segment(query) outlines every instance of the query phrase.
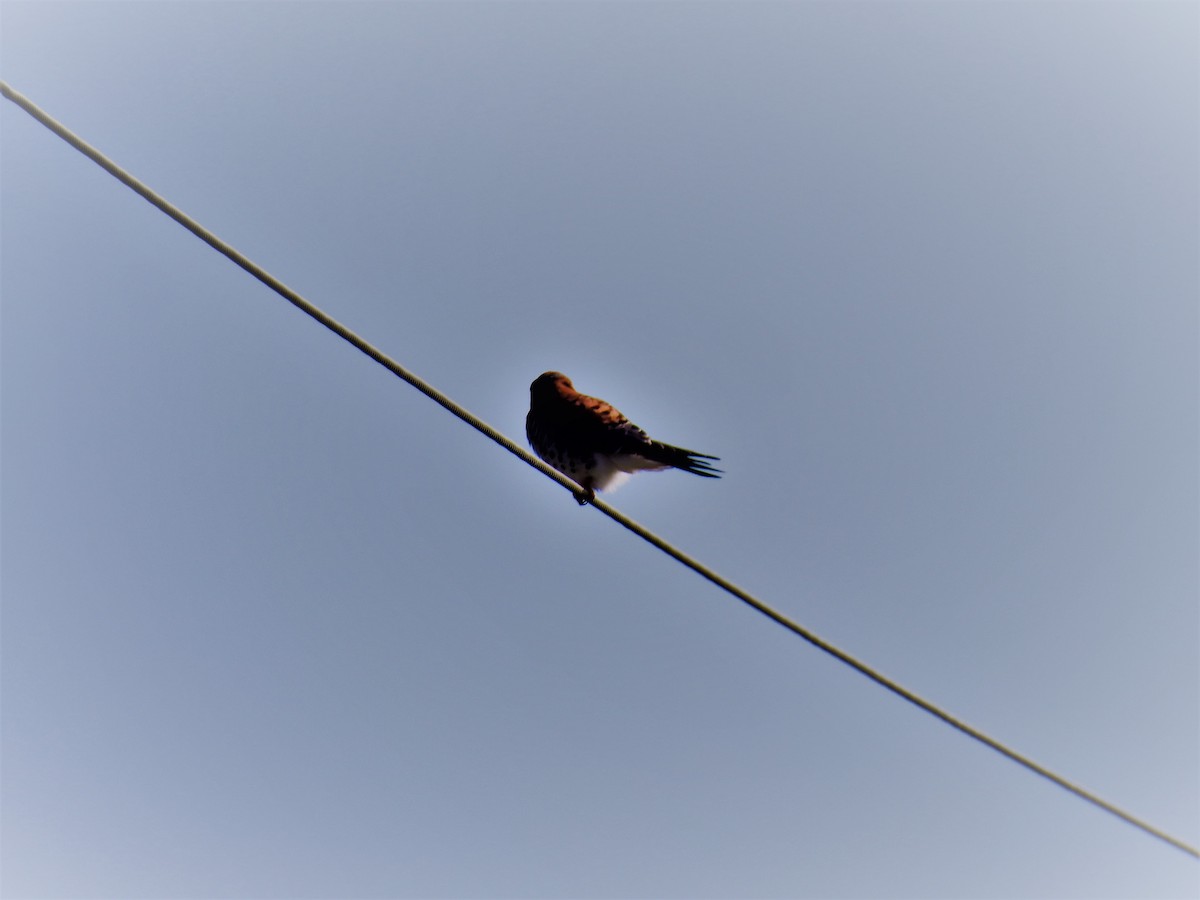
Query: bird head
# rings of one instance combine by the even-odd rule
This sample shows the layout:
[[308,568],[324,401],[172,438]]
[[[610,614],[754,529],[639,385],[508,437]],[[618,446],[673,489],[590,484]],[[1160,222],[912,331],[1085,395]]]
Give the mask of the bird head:
[[560,395],[564,390],[572,391],[574,386],[568,377],[556,371],[549,371],[544,373],[532,382],[530,387],[531,397],[535,398]]

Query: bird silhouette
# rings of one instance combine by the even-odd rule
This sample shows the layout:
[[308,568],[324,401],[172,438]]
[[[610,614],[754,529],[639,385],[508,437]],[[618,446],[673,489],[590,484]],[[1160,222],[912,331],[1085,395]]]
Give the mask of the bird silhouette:
[[634,472],[675,468],[707,478],[718,478],[723,472],[706,461],[720,458],[655,441],[606,401],[577,392],[568,376],[550,370],[539,376],[530,386],[531,402],[525,425],[529,443],[541,459],[579,484],[584,492],[575,497],[582,506],[594,499],[596,491],[613,489]]

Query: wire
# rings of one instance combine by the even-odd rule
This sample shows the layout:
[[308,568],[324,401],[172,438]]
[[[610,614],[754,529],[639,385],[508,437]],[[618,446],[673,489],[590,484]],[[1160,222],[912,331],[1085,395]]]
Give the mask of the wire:
[[[477,430],[576,495],[585,496],[583,488],[406,369],[213,234],[63,126],[22,95],[0,81],[0,93],[178,223],[327,328]],[[782,614],[603,501],[595,497],[590,505],[737,599],[884,688],[964,734],[1089,803],[1156,838],[1198,859],[1200,850],[1150,824],[1067,779],[954,716],[827,641]]]

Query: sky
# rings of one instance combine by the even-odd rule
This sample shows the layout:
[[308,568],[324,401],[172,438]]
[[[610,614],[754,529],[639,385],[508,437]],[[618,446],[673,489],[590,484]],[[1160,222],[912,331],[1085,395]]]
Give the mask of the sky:
[[[640,474],[605,499],[796,621],[1028,756],[1187,842],[1200,844],[1200,174],[1200,7],[1193,3],[525,3],[2,2],[0,72],[5,81],[284,282],[510,437],[522,441],[529,382],[549,368],[613,403],[656,438],[721,457],[721,481],[676,472]],[[1068,794],[894,697],[643,543],[317,325],[5,101],[0,103],[0,839],[0,892],[6,898],[1177,898],[1200,894],[1200,863]]]

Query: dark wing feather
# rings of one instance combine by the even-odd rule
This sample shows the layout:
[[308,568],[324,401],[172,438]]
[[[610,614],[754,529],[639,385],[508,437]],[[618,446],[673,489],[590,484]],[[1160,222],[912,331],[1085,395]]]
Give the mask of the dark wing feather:
[[704,460],[719,460],[719,458],[655,441],[648,441],[645,445],[635,451],[648,458],[703,477],[719,478],[723,472]]
[[723,472],[704,460],[719,460],[715,457],[652,440],[642,429],[635,425],[616,409],[604,401],[581,395],[580,402],[591,414],[592,421],[604,434],[596,434],[597,446],[604,446],[603,452],[614,454],[633,454],[704,477],[718,478]]

